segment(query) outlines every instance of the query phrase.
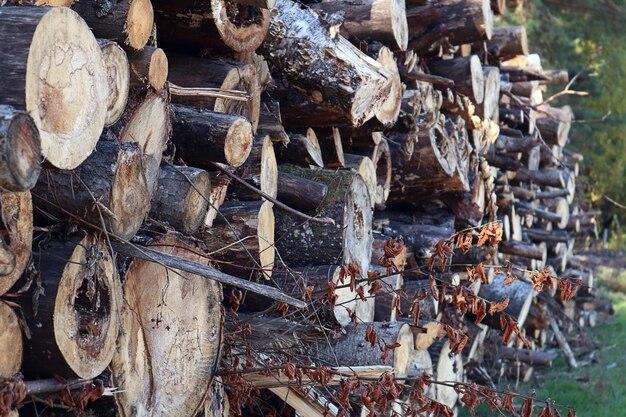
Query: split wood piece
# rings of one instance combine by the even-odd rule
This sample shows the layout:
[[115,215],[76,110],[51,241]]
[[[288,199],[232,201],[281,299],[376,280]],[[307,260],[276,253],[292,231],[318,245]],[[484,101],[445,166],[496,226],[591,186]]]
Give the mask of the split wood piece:
[[211,257],[220,261],[219,265],[221,270],[232,275],[244,277],[253,276],[268,279],[272,277],[275,257],[274,236],[274,215],[273,204],[268,201],[248,201],[244,202],[232,201],[227,201],[220,208],[219,213],[211,228],[199,230],[199,236],[203,242],[202,247]]
[[10,306],[0,300],[0,349],[3,353],[0,357],[0,377],[11,377],[20,371],[22,365],[23,355],[23,343],[21,326],[17,315]]
[[39,266],[41,286],[33,284],[25,296],[18,299],[30,332],[30,337],[25,347],[24,374],[30,377],[48,377],[57,376],[89,379],[98,376],[109,364],[113,355],[120,324],[121,292],[118,273],[113,259],[104,240],[100,240],[95,235],[81,234],[63,241],[54,239],[34,253],[34,264]]
[[341,27],[347,34],[363,41],[375,41],[380,42],[393,50],[406,50],[408,42],[408,30],[405,6],[404,1],[394,0],[360,0],[356,2],[344,0],[330,0],[310,5],[314,10],[323,12],[331,15],[339,13],[343,13],[343,20]]
[[252,125],[253,131],[257,129],[260,111],[260,97],[261,91],[255,66],[234,61],[218,59],[214,60],[172,53],[167,55],[170,63],[169,74],[169,81],[179,86],[186,87],[206,87],[242,91],[249,95],[249,99],[245,101],[214,97],[181,95],[172,94],[173,103],[195,106],[221,113],[244,116],[249,119]]
[[187,234],[194,234],[203,224],[207,214],[211,190],[210,176],[205,170],[186,166],[174,166],[163,162],[161,166],[158,187],[153,198],[149,216],[160,222],[166,223],[175,229]]
[[35,185],[41,170],[41,140],[39,131],[32,118],[26,113],[7,105],[0,105],[0,188],[11,191],[28,191]]
[[[498,303],[509,297],[509,303],[504,312],[514,318],[518,323],[519,329],[523,328],[525,322],[535,297],[536,293],[531,284],[524,282],[519,279],[510,284],[504,284],[507,275],[495,273],[492,284],[483,284],[478,295],[488,301]],[[495,328],[500,328],[498,320],[500,313],[498,313],[493,316],[486,316],[484,322]]]
[[[268,135],[262,136],[257,134],[254,139],[249,156],[243,164],[236,169],[235,174],[248,183],[273,198],[277,198],[278,182],[278,170],[274,147],[271,140]],[[235,182],[231,188],[239,200],[258,200],[262,198],[259,194],[252,191]]]
[[[31,192],[6,192],[0,193],[0,202],[2,223],[0,223],[0,233],[2,237],[2,265],[5,273],[8,266],[14,265],[11,272],[0,276],[0,295],[6,293],[20,278],[30,262],[31,254],[33,231],[33,208],[32,204]],[[8,260],[10,252],[15,256],[13,261]],[[8,244],[8,248],[4,247]]]
[[304,211],[315,211],[326,196],[328,192],[328,186],[322,183],[304,178],[284,172],[279,172],[278,177],[278,186],[277,199],[291,207]]
[[104,126],[107,110],[108,87],[106,69],[98,43],[87,25],[78,14],[67,8],[48,8],[14,7],[4,6],[0,18],[0,49],[5,65],[12,70],[3,72],[3,87],[0,91],[0,103],[11,105],[27,111],[40,131],[42,154],[51,164],[62,169],[73,169],[83,162],[93,150]]
[[472,55],[468,57],[459,57],[447,60],[429,61],[428,66],[431,73],[451,79],[455,82],[454,90],[470,98],[475,105],[483,103],[485,90],[485,81],[480,59],[477,55]]
[[49,213],[61,218],[67,218],[69,213],[85,220],[98,229],[106,228],[108,232],[123,239],[131,239],[139,229],[150,208],[150,195],[143,168],[141,151],[135,143],[99,142],[95,152],[79,167],[72,171],[62,170],[52,168],[44,170],[39,181],[33,190],[35,205],[44,213]]
[[568,105],[561,108],[552,107],[548,105],[541,105],[537,110],[537,117],[535,121],[543,139],[547,144],[554,145],[565,146],[568,141],[568,137],[572,122],[573,116],[572,110]]
[[[436,341],[428,350],[431,358],[434,370],[434,380],[452,382],[464,382],[464,368],[462,358],[460,354],[452,354],[449,341]],[[441,385],[437,385],[434,389],[434,394],[433,399],[454,409],[458,400],[459,395],[453,387]]]
[[[413,302],[413,298],[421,292],[426,291],[429,295],[423,300],[414,302],[419,305],[420,311],[420,318],[427,321],[436,318],[439,311],[437,302],[430,296],[428,280],[409,280],[400,278],[401,290],[406,293],[406,297],[399,294],[400,303],[398,312],[394,311],[390,302],[391,298],[395,298],[393,293],[390,293],[389,287],[385,286],[376,294],[375,315],[375,321],[390,321],[393,317],[397,320],[403,317],[405,318],[410,317],[410,313]],[[426,349],[428,346],[419,345],[418,349]],[[391,276],[394,277],[401,276],[401,274]],[[424,340],[426,345],[428,340]]]
[[545,263],[547,257],[546,248],[535,244],[517,241],[501,241],[498,247],[500,253],[518,256],[526,258],[535,259],[541,261]]
[[578,364],[575,356],[566,338],[563,334],[560,328],[556,319],[552,314],[548,314],[549,319],[551,328],[558,343],[561,348],[570,368],[577,368]]
[[201,110],[190,107],[178,105],[173,105],[174,116],[172,122],[172,140],[176,147],[178,155],[187,163],[209,168],[210,162],[226,163],[234,167],[241,166],[247,159],[252,149],[254,137],[251,123],[245,118],[241,116]]
[[107,112],[104,125],[106,127],[110,126],[117,122],[124,112],[129,94],[130,80],[129,62],[126,52],[115,42],[105,39],[97,39],[99,45],[100,45],[106,69],[108,86]]
[[522,168],[515,172],[509,174],[509,179],[513,179],[524,182],[531,181],[537,184],[559,188],[563,188],[567,185],[569,174],[567,171],[555,169],[549,169],[535,170]]
[[150,46],[146,46],[138,51],[129,50],[127,54],[130,65],[130,85],[135,88],[147,85],[158,91],[164,88],[168,78],[169,66],[168,59],[164,51],[160,48]]
[[[121,314],[121,330],[112,364],[112,385],[125,388],[115,395],[118,414],[128,417],[140,410],[148,415],[166,415],[184,417],[194,416],[201,406],[215,373],[221,348],[223,323],[222,290],[218,282],[180,270],[168,268],[159,263],[135,259],[130,265],[124,281],[124,304]],[[164,254],[176,256],[206,266],[207,258],[177,235],[170,234],[151,242],[149,246]],[[178,384],[182,377],[186,383]]]
[[352,125],[359,126],[374,116],[386,100],[390,92],[389,79],[391,75],[382,64],[367,56],[340,35],[333,37],[326,23],[312,10],[290,0],[278,0],[263,51],[265,57],[276,70],[288,79],[291,84],[306,95],[314,103],[333,109],[345,115]]
[[127,45],[136,50],[142,49],[147,43],[152,32],[154,21],[154,11],[150,0],[122,0],[112,4],[103,4],[97,0],[82,0],[74,2],[71,6],[87,23],[97,37],[109,39]]
[[531,148],[538,145],[538,140],[535,136],[529,135],[524,136],[520,137],[513,137],[500,134],[495,144],[495,147],[498,152],[514,153],[521,152],[527,152]]
[[[361,325],[357,327],[351,326],[346,327],[346,334],[339,339],[331,341],[330,345],[326,342],[312,346],[312,357],[318,366],[354,366],[377,365],[393,365],[395,378],[399,380],[407,376],[411,354],[413,347],[413,335],[408,324],[383,323],[375,322],[367,325]],[[365,340],[365,332],[369,325],[373,327],[382,345],[398,343],[401,345],[389,352],[389,357],[388,361],[383,361],[381,349],[377,343],[373,346]]]
[[278,101],[266,102],[268,101],[260,103],[260,108],[259,123],[257,129],[257,134],[265,135],[269,135],[271,140],[278,145],[286,147],[289,145],[290,139],[285,130],[282,123],[280,104]]
[[[526,164],[525,168],[531,171],[538,171],[540,167],[540,160],[541,150],[543,147],[542,145],[538,145],[531,148],[524,154],[522,154],[522,158]],[[541,176],[536,176],[537,179]],[[536,182],[538,182],[541,184],[540,180]]]
[[345,160],[343,146],[339,129],[335,127],[328,129],[317,129],[318,138],[324,164],[324,167],[329,168],[341,168],[345,167]]
[[[526,30],[525,26],[512,26],[494,27],[492,38],[486,42],[487,52],[498,61],[502,61],[513,58],[519,55],[526,55],[528,52],[528,43]],[[479,53],[483,46],[482,43],[474,46],[476,52]]]
[[214,221],[219,215],[219,209],[224,202],[226,197],[227,191],[231,181],[230,177],[220,171],[211,171],[210,173],[211,193],[209,199],[209,207],[204,222],[204,227],[211,228]]
[[420,2],[406,6],[406,12],[409,29],[409,49],[421,52],[427,51],[434,45],[439,45],[444,37],[451,45],[460,45],[492,38],[494,24],[493,13],[491,9],[490,0],[438,0],[426,2]]
[[377,181],[376,166],[369,157],[365,156],[349,154],[344,154],[345,168],[349,168],[354,170],[364,179],[370,198],[371,206],[374,207],[376,200]]
[[495,15],[500,15],[504,14],[505,10],[506,10],[507,4],[506,0],[491,0],[491,8]]
[[515,361],[520,361],[532,365],[545,366],[550,367],[557,356],[555,352],[551,351],[536,351],[528,349],[516,349],[511,347],[501,346],[498,350],[499,355],[503,358]]
[[166,91],[148,91],[146,94],[138,93],[138,96],[130,97],[124,113],[117,123],[109,128],[105,133],[105,138],[128,143],[136,143],[143,154],[143,169],[149,192],[151,197],[155,191],[159,177],[159,172],[162,156],[172,132],[170,117],[170,108]]
[[[382,47],[378,52],[377,61],[386,68],[390,75],[388,79],[390,88],[389,93],[386,99],[375,114],[376,119],[384,126],[389,127],[394,125],[398,119],[400,112],[402,99],[404,91],[404,86],[401,81],[398,67],[393,54],[390,49],[386,47]],[[378,2],[387,3],[391,1],[395,4],[401,3],[397,0],[378,0]],[[404,4],[401,8],[404,9]]]
[[311,170],[285,164],[280,167],[281,171],[328,185],[328,193],[320,203],[316,214],[322,217],[329,217],[336,221],[334,225],[306,222],[280,209],[276,212],[277,249],[283,261],[290,265],[331,264],[348,265],[353,262],[360,270],[361,276],[365,277],[369,268],[372,243],[372,210],[367,187],[361,176],[351,171]]
[[496,67],[486,67],[488,66],[482,68],[484,77],[484,95],[483,102],[476,107],[476,114],[483,119],[489,119],[498,124],[499,120],[500,83],[500,70]]
[[545,75],[547,79],[545,80],[540,80],[540,83],[546,85],[566,85],[570,80],[568,71],[564,69],[553,69],[551,70],[543,70],[543,75]]
[[286,162],[306,166],[312,165],[323,168],[324,164],[322,154],[322,150],[316,134],[314,130],[310,128],[306,130],[306,134],[294,133],[290,133],[288,137],[290,141],[286,144],[280,144],[276,146],[278,159],[282,162]]
[[270,13],[268,9],[249,4],[237,3],[230,0],[186,0],[173,3],[168,0],[154,0],[155,22],[159,30],[159,43],[169,45],[175,48],[192,48],[198,51],[205,49],[213,50],[217,52],[248,52],[256,50],[262,43],[266,36],[270,22]]

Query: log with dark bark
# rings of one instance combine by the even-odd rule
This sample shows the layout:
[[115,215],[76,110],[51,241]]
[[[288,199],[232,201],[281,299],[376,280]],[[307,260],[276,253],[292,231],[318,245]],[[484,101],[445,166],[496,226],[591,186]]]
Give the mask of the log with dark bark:
[[204,226],[208,228],[212,227],[214,221],[219,215],[219,209],[224,202],[226,197],[228,188],[232,179],[221,171],[210,171],[211,192],[209,202],[209,207],[204,222]]
[[3,329],[0,333],[0,348],[3,353],[0,357],[0,377],[10,377],[19,372],[22,364],[23,354],[23,347],[22,332],[18,316],[8,304],[0,301],[0,329]]
[[566,145],[568,141],[568,135],[571,127],[573,116],[572,110],[568,105],[561,108],[557,108],[546,105],[542,105],[537,110],[537,117],[535,122],[541,134],[541,136],[545,142],[551,145],[558,145],[562,147]]
[[151,35],[154,23],[154,14],[151,0],[120,0],[113,3],[104,3],[98,0],[81,0],[73,3],[71,7],[83,18],[98,37],[109,39],[127,45],[136,50],[142,49],[147,43]]
[[6,7],[2,8],[0,19],[0,53],[3,57],[3,64],[7,69],[3,71],[3,87],[0,91],[0,103],[14,106],[18,109],[27,111],[40,131],[42,154],[54,166],[64,169],[73,169],[85,160],[93,150],[102,130],[106,118],[108,89],[106,70],[99,45],[85,22],[74,12],[66,8],[24,7]]
[[249,276],[271,278],[273,272],[275,256],[274,235],[275,226],[273,204],[267,201],[227,201],[220,207],[220,211],[211,228],[201,229],[198,234],[202,241],[202,247],[212,258],[220,261],[218,265],[222,271],[237,276],[247,277]]
[[553,69],[551,70],[544,70],[542,75],[545,75],[547,79],[545,80],[540,80],[540,83],[546,85],[566,85],[569,81],[569,72],[565,69]]
[[[524,55],[528,53],[528,42],[525,26],[507,26],[503,27],[494,27],[492,38],[486,42],[486,48],[488,53],[497,61],[503,61],[514,57],[518,55]],[[480,53],[483,47],[483,43],[475,45],[476,52]]]
[[[510,284],[504,284],[506,276],[502,274],[495,274],[492,284],[483,284],[478,295],[489,301],[497,303],[502,301],[508,297],[509,303],[504,312],[512,317],[517,321],[520,328],[522,328],[527,317],[536,294],[531,284],[518,280]],[[495,315],[486,317],[485,321],[489,323],[492,327],[499,328],[499,324],[497,320],[499,313]]]
[[520,137],[516,137],[508,136],[500,134],[495,144],[496,151],[511,153],[524,152],[533,147],[539,144],[538,139],[534,136],[528,135]]
[[544,242],[555,243],[561,242],[566,243],[569,241],[570,237],[568,233],[564,231],[550,231],[542,229],[536,228],[528,228],[523,231],[534,241]]
[[174,116],[172,122],[172,140],[176,146],[178,155],[188,164],[195,164],[201,167],[213,168],[207,165],[209,161],[225,163],[235,167],[241,166],[247,159],[251,151],[254,138],[250,122],[245,118],[241,116],[198,110],[188,106],[173,105]]
[[334,127],[329,129],[325,128],[323,129],[317,129],[317,135],[324,163],[324,167],[329,168],[341,168],[345,167],[345,162],[343,145],[340,132],[338,128]]
[[[248,183],[271,197],[276,198],[278,185],[278,170],[276,157],[273,144],[269,136],[262,136],[257,134],[254,139],[250,153],[246,161],[236,169],[235,174]],[[252,191],[238,183],[234,183],[230,190],[241,200],[257,200],[263,198],[257,193]]]
[[432,61],[428,62],[428,67],[433,74],[451,79],[455,82],[454,90],[459,93],[469,97],[475,105],[484,102],[485,84],[483,71],[479,57],[475,54],[468,57],[458,57],[453,59]]
[[265,39],[270,21],[270,14],[269,10],[254,5],[239,3],[229,0],[192,0],[178,1],[174,3],[167,0],[154,0],[155,22],[158,28],[158,43],[175,48],[193,49],[197,51],[207,49],[219,52],[227,52],[231,50],[238,52],[247,52],[256,50]]
[[164,88],[168,78],[169,64],[168,59],[165,53],[162,49],[151,46],[146,46],[139,51],[128,50],[127,54],[130,67],[130,85],[133,87],[139,87],[147,85],[158,91]]
[[365,277],[369,266],[372,241],[372,212],[369,194],[365,183],[359,174],[349,171],[311,170],[289,165],[281,165],[280,170],[328,185],[328,192],[314,213],[320,216],[333,218],[335,225],[327,225],[308,222],[303,223],[301,219],[279,209],[276,213],[277,250],[285,262],[292,265],[306,265],[323,263],[345,265],[353,263],[359,268],[361,275]]
[[335,0],[330,0],[318,3],[312,3],[311,7],[315,10],[330,14],[343,13],[343,19],[341,27],[347,37],[352,36],[359,40],[372,41],[379,41],[393,50],[406,50],[408,42],[408,31],[405,5],[403,1],[395,0],[361,0],[357,1]]
[[[388,97],[390,89],[389,80],[390,75],[383,65],[364,54],[341,36],[333,36],[323,20],[315,12],[290,0],[278,0],[267,38],[263,50],[264,55],[277,71],[287,78],[293,86],[304,93],[313,103],[322,105],[344,115],[355,126],[359,126],[374,116]],[[307,53],[302,52],[305,44]]]
[[284,145],[280,144],[276,146],[277,150],[277,156],[280,161],[300,165],[307,166],[311,165],[319,167],[324,167],[321,147],[316,134],[314,130],[310,128],[306,130],[306,134],[294,133],[289,133],[289,143]]
[[142,161],[142,153],[136,144],[103,141],[99,143],[94,153],[79,167],[73,171],[61,170],[52,168],[44,170],[39,181],[33,190],[34,204],[44,213],[50,213],[61,218],[66,218],[71,215],[85,220],[98,229],[106,228],[109,232],[124,239],[129,239],[137,233],[150,207],[150,195],[145,176]]
[[[170,269],[156,262],[135,259],[130,266],[124,280],[124,303],[121,313],[121,331],[111,366],[113,386],[123,386],[124,390],[114,395],[119,415],[127,417],[134,415],[140,410],[150,415],[193,416],[200,409],[214,375],[221,349],[223,320],[222,297],[221,285],[216,281],[176,269]],[[150,247],[166,254],[176,255],[201,264],[206,264],[207,258],[198,254],[200,250],[193,247],[176,235],[167,235],[149,243]],[[185,384],[176,384],[183,377]]]
[[33,211],[31,193],[27,192],[6,192],[0,193],[1,218],[0,231],[2,238],[0,264],[5,274],[0,275],[0,295],[6,293],[19,279],[30,263],[33,232]]
[[224,90],[237,90],[245,92],[250,98],[245,101],[235,100],[227,98],[218,98],[201,95],[184,95],[172,94],[172,101],[175,103],[189,105],[222,113],[245,116],[252,124],[254,132],[258,127],[260,109],[260,97],[261,91],[257,71],[254,65],[228,60],[219,60],[203,59],[192,56],[170,53],[168,59],[170,63],[169,76],[170,82],[180,87],[218,88]]
[[40,246],[34,254],[34,261],[39,270],[38,283],[32,283],[28,293],[18,299],[28,326],[30,337],[25,347],[25,359],[23,373],[29,377],[75,377],[88,379],[98,376],[109,364],[113,355],[119,328],[119,310],[122,306],[120,282],[115,263],[104,240],[100,240],[94,235],[80,233],[65,240],[54,239]]
[[498,353],[501,357],[509,360],[520,361],[531,365],[548,366],[548,367],[552,365],[552,361],[556,359],[557,355],[551,351],[538,351],[527,349],[517,349],[510,347],[503,346],[498,349]]
[[521,257],[539,260],[545,263],[547,257],[546,248],[541,246],[530,243],[523,242],[517,241],[501,241],[498,247],[499,252],[510,255],[520,256]]
[[567,185],[569,174],[567,171],[555,169],[550,169],[536,170],[523,168],[511,174],[510,178],[524,182],[531,181],[538,184],[559,188],[563,188]]
[[115,42],[105,39],[97,39],[101,49],[107,74],[108,89],[107,112],[104,127],[112,126],[122,116],[128,99],[130,83],[130,78],[129,63],[126,52]]
[[281,117],[280,104],[278,101],[265,101],[260,104],[259,123],[257,129],[257,134],[266,135],[270,136],[270,139],[275,143],[284,146],[288,146],[290,139],[283,126]]
[[179,166],[163,163],[161,167],[158,187],[153,198],[149,216],[160,222],[166,223],[175,229],[187,234],[193,234],[203,225],[207,214],[211,190],[210,175],[205,171],[197,168],[185,166]]
[[471,43],[491,38],[493,31],[493,15],[490,4],[490,0],[437,0],[425,2],[416,2],[406,7],[406,12],[409,29],[409,49],[420,51],[427,51],[434,45],[438,44],[444,37],[451,45],[458,45]]
[[41,170],[41,141],[39,132],[33,120],[27,113],[19,111],[9,105],[0,105],[0,188],[11,191],[27,191],[34,186]]
[[322,183],[304,178],[284,172],[279,172],[278,177],[278,191],[277,196],[280,201],[294,208],[305,211],[314,211],[324,199],[328,192],[328,186]]

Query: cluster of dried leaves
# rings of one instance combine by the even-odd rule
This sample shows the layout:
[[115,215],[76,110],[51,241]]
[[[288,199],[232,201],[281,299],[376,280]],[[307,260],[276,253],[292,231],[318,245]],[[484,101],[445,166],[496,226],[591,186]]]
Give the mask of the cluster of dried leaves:
[[17,376],[10,378],[0,378],[0,417],[8,417],[12,409],[20,405],[26,397],[27,393],[27,389],[21,377]]

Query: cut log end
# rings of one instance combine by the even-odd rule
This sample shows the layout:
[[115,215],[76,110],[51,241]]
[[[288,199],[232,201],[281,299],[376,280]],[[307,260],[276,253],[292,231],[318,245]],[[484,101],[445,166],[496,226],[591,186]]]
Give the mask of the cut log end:
[[106,71],[99,45],[87,25],[76,12],[66,8],[52,8],[42,18],[33,36],[27,64],[25,88],[26,108],[40,131],[42,142],[42,153],[51,164],[62,169],[74,169],[91,154],[100,136],[105,121],[108,91]]
[[0,302],[0,351],[4,353],[0,357],[0,376],[5,377],[9,377],[19,372],[22,362],[23,343],[20,324],[17,316],[11,308],[5,302]]
[[[396,378],[400,379],[408,375],[413,351],[413,335],[410,326],[407,324],[402,324],[397,336],[396,342],[400,344],[400,346],[394,350],[393,359],[393,365]],[[386,341],[387,343],[391,343],[391,341]]]
[[274,150],[273,144],[269,136],[265,136],[263,142],[261,153],[260,184],[261,191],[276,199],[278,192],[278,169],[276,157]]
[[253,139],[252,126],[249,121],[243,118],[238,118],[229,128],[226,137],[224,149],[225,158],[228,164],[235,167],[241,166],[245,162],[249,155],[253,144]]
[[484,75],[480,58],[476,55],[472,55],[470,63],[471,85],[474,101],[475,99],[476,104],[480,104],[484,101],[485,88],[485,84]]
[[130,75],[129,64],[127,56],[123,49],[117,43],[107,40],[99,40],[107,74],[107,78],[109,90],[107,104],[107,112],[105,120],[105,127],[113,125],[122,115],[124,111],[128,97],[130,80]]
[[316,134],[314,130],[308,127],[306,134],[306,138],[305,145],[311,159],[313,163],[319,167],[324,167],[322,155],[322,151]]
[[156,48],[150,58],[150,62],[148,74],[148,82],[155,90],[159,91],[164,87],[167,80],[168,74],[168,60],[166,55],[164,51],[160,48]]
[[31,257],[32,238],[33,230],[33,213],[31,192],[0,193],[2,221],[0,225],[0,229],[3,239],[15,255],[15,265],[12,271],[6,275],[0,276],[0,294],[3,294],[11,288],[20,277],[26,268]]
[[[378,110],[375,116],[383,125],[388,126],[393,125],[396,121],[400,113],[403,94],[403,87],[397,65],[392,52],[389,48],[383,47],[380,51],[377,60],[380,63],[388,70],[391,75],[388,82],[390,86],[390,91],[388,96]],[[393,1],[394,5],[399,2]]]
[[263,270],[263,276],[267,279],[271,278],[274,265],[276,250],[275,252],[274,240],[275,218],[273,208],[273,203],[266,201],[261,205],[258,215],[257,235],[258,239],[260,265]]
[[391,25],[393,32],[394,39],[398,49],[402,51],[406,50],[408,46],[408,40],[409,32],[406,14],[405,2],[402,0],[394,0],[390,1],[386,0],[378,0],[374,2],[372,9],[376,10],[378,3],[387,3],[392,9],[388,12],[391,18]]
[[249,119],[252,125],[253,132],[256,132],[260,118],[261,88],[259,84],[258,74],[254,65],[249,64],[234,68],[225,76],[220,88],[226,90],[241,90],[246,92],[251,97],[246,101],[241,101],[224,98],[216,98],[213,110],[222,113],[245,116]]
[[237,3],[231,0],[211,0],[211,7],[215,24],[223,42],[234,51],[239,52],[248,52],[256,50],[261,44],[265,38],[270,22],[270,14],[269,10],[250,5]]
[[126,18],[126,22],[127,44],[137,50],[142,49],[147,43],[151,35],[154,23],[154,13],[151,1],[149,0],[132,0]]
[[41,141],[39,131],[32,118],[25,113],[9,111],[7,115],[10,119],[5,132],[2,125],[2,106],[0,106],[0,140],[4,139],[3,145],[8,173],[7,178],[0,179],[0,186],[11,191],[24,191],[33,188],[41,170]]

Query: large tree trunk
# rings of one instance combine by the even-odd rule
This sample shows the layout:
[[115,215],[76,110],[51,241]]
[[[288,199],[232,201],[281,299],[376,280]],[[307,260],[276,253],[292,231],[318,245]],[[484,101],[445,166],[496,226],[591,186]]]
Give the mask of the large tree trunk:
[[10,377],[19,372],[22,364],[23,354],[23,347],[22,332],[18,316],[7,303],[0,301],[0,349],[3,353],[0,357],[0,377]]
[[76,377],[88,379],[98,376],[109,364],[113,355],[120,324],[121,292],[118,273],[113,259],[105,242],[94,235],[79,234],[65,241],[53,240],[34,253],[35,262],[40,272],[36,282],[31,283],[30,290],[19,299],[30,333],[30,340],[26,343],[24,372],[27,376],[52,377],[58,375],[64,377]]
[[278,0],[276,4],[276,16],[272,18],[269,32],[263,48],[265,57],[282,75],[287,77],[292,85],[309,97],[313,103],[320,104],[346,116],[355,126],[359,126],[374,116],[389,94],[389,73],[383,66],[360,51],[341,36],[332,36],[326,25],[315,12],[290,0]]
[[63,218],[67,218],[69,213],[82,218],[98,229],[105,228],[116,236],[126,239],[133,237],[139,229],[150,207],[150,195],[147,185],[143,168],[141,151],[136,144],[103,141],[99,143],[95,152],[79,167],[72,171],[53,169],[46,169],[33,191],[36,206],[44,213],[51,213]]
[[85,20],[96,36],[113,40],[121,44],[125,44],[136,50],[142,49],[149,40],[154,24],[154,12],[150,0],[119,0],[113,4],[109,2],[104,3],[98,0],[81,0],[73,3],[72,8]]
[[[193,417],[203,404],[203,400],[213,378],[221,350],[223,317],[221,285],[215,281],[178,270],[167,268],[157,263],[136,259],[130,265],[124,281],[124,307],[121,314],[122,326],[112,364],[112,385],[118,387],[125,387],[114,396],[120,416],[135,416],[138,412],[144,415],[164,415],[182,417]],[[198,254],[199,250],[192,247],[179,237],[170,234],[150,243],[150,246],[164,253],[182,257],[206,265],[207,258]]]
[[0,105],[0,187],[10,191],[27,191],[34,187],[41,170],[41,141],[39,131],[31,117],[27,113],[18,111],[7,105]]
[[106,70],[98,43],[86,24],[76,13],[66,8],[3,7],[0,16],[0,54],[3,58],[3,87],[0,91],[0,103],[27,110],[40,131],[43,156],[54,166],[64,169],[73,169],[84,161],[93,150],[102,130],[106,118],[108,89]]
[[[31,259],[31,252],[33,232],[33,212],[32,201],[30,192],[5,192],[0,194],[2,223],[0,225],[0,231],[2,238],[2,266],[6,274],[0,276],[0,295],[6,293],[18,280],[26,269]],[[14,260],[7,266],[7,259],[11,253],[14,255]],[[11,269],[8,273],[7,269]],[[7,267],[12,265],[12,268]]]
[[248,201],[244,202],[228,201],[221,206],[220,211],[211,228],[201,229],[199,233],[203,243],[203,248],[212,258],[220,260],[219,267],[223,271],[236,276],[249,276],[271,278],[273,272],[275,255],[274,238],[274,216],[273,203],[266,201]]
[[97,39],[101,49],[107,73],[108,90],[107,107],[107,112],[104,125],[107,127],[112,125],[117,122],[124,112],[129,94],[130,80],[131,75],[128,58],[126,52],[116,43],[107,39]]
[[289,165],[282,165],[280,170],[328,185],[328,192],[315,214],[335,220],[335,225],[304,222],[300,218],[279,209],[277,211],[276,225],[277,231],[277,249],[285,262],[294,265],[307,265],[320,263],[346,265],[353,263],[359,268],[362,276],[366,276],[369,267],[372,242],[372,212],[369,194],[361,176],[354,172],[325,170],[311,170]]

